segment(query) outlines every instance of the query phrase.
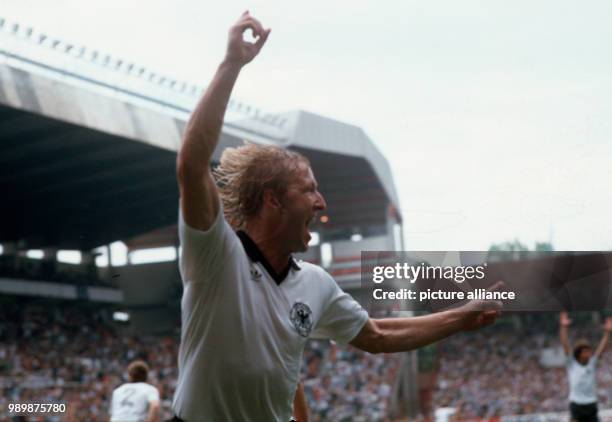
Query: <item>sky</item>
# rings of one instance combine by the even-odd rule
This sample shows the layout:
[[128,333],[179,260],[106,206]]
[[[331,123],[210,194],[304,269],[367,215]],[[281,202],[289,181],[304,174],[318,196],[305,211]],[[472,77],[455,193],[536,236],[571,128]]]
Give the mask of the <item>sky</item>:
[[273,31],[259,57],[244,69],[234,91],[234,97],[270,112],[302,109],[361,126],[391,163],[404,222],[406,248],[412,250],[485,250],[493,243],[517,239],[532,247],[535,241],[552,241],[557,250],[612,250],[612,198],[610,186],[612,179],[612,58],[610,52],[612,3],[607,0],[580,2],[562,0],[516,1],[488,0],[390,1],[277,1],[107,0],[103,1],[61,0],[4,0],[0,15],[56,37],[125,58],[180,80],[206,85],[224,53],[228,28],[245,9]]

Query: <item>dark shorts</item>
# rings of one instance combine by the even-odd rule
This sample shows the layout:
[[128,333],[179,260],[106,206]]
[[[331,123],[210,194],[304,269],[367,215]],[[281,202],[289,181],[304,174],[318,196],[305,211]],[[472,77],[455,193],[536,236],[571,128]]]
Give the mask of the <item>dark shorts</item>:
[[579,404],[570,402],[570,412],[572,421],[581,422],[599,422],[598,415],[598,410],[597,403],[587,404]]

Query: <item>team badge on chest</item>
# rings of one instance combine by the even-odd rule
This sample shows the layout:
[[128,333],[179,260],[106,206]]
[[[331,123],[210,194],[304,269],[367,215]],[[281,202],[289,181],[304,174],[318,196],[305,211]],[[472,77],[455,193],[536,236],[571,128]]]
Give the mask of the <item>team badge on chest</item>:
[[293,306],[290,313],[290,319],[294,327],[299,334],[303,337],[308,337],[311,331],[313,322],[312,319],[312,312],[308,305],[300,302],[296,302]]

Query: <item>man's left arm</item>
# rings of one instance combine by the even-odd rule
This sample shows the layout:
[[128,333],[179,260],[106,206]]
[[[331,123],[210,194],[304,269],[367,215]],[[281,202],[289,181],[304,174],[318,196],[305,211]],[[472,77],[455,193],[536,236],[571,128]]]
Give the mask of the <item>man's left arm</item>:
[[605,324],[604,329],[604,334],[595,352],[595,357],[599,358],[604,352],[609,342],[612,331],[612,317],[608,317]]
[[[458,308],[424,316],[404,318],[369,319],[356,337],[349,343],[362,350],[372,353],[389,353],[410,351],[438,341],[458,332],[475,330],[493,324],[500,314],[502,305],[499,301],[472,301]],[[499,288],[502,284],[498,284],[492,290]]]
[[160,399],[159,390],[156,388],[151,388],[148,394],[148,409],[147,418],[144,420],[147,422],[158,422],[160,419]]

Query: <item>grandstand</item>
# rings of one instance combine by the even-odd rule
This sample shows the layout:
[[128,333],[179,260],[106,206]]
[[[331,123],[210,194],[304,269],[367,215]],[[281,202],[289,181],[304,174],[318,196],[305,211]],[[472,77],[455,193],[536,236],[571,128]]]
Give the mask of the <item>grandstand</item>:
[[[125,363],[137,355],[152,361],[153,379],[162,391],[163,407],[167,417],[176,377],[176,354],[181,286],[176,262],[179,252],[176,226],[178,198],[175,176],[175,155],[188,117],[203,88],[176,80],[119,58],[58,39],[0,18],[0,152],[0,185],[5,205],[0,212],[0,297],[2,313],[0,357],[2,396],[0,419],[9,401],[62,401],[72,405],[70,420],[105,420],[109,393],[121,380]],[[402,249],[400,207],[388,162],[361,128],[305,111],[269,114],[232,98],[213,165],[224,147],[238,145],[245,141],[278,144],[308,156],[329,208],[315,225],[316,237],[308,252],[299,258],[324,265],[344,289],[360,297],[360,250]],[[305,368],[314,368],[313,354],[320,353],[321,373],[305,371],[310,399],[323,419],[361,415],[365,420],[382,419],[399,400],[390,398],[402,390],[404,404],[410,397],[415,379],[399,369],[400,360],[373,357],[341,348],[331,354],[329,345],[317,344],[305,354]],[[372,413],[364,394],[379,389],[389,398]],[[338,395],[326,405],[320,399],[333,389],[344,388],[348,382],[354,396]],[[336,371],[351,368],[353,378],[339,379]],[[405,374],[403,389],[398,389],[400,372]],[[360,373],[354,368],[371,368],[371,375]],[[416,411],[415,393],[410,410]]]

